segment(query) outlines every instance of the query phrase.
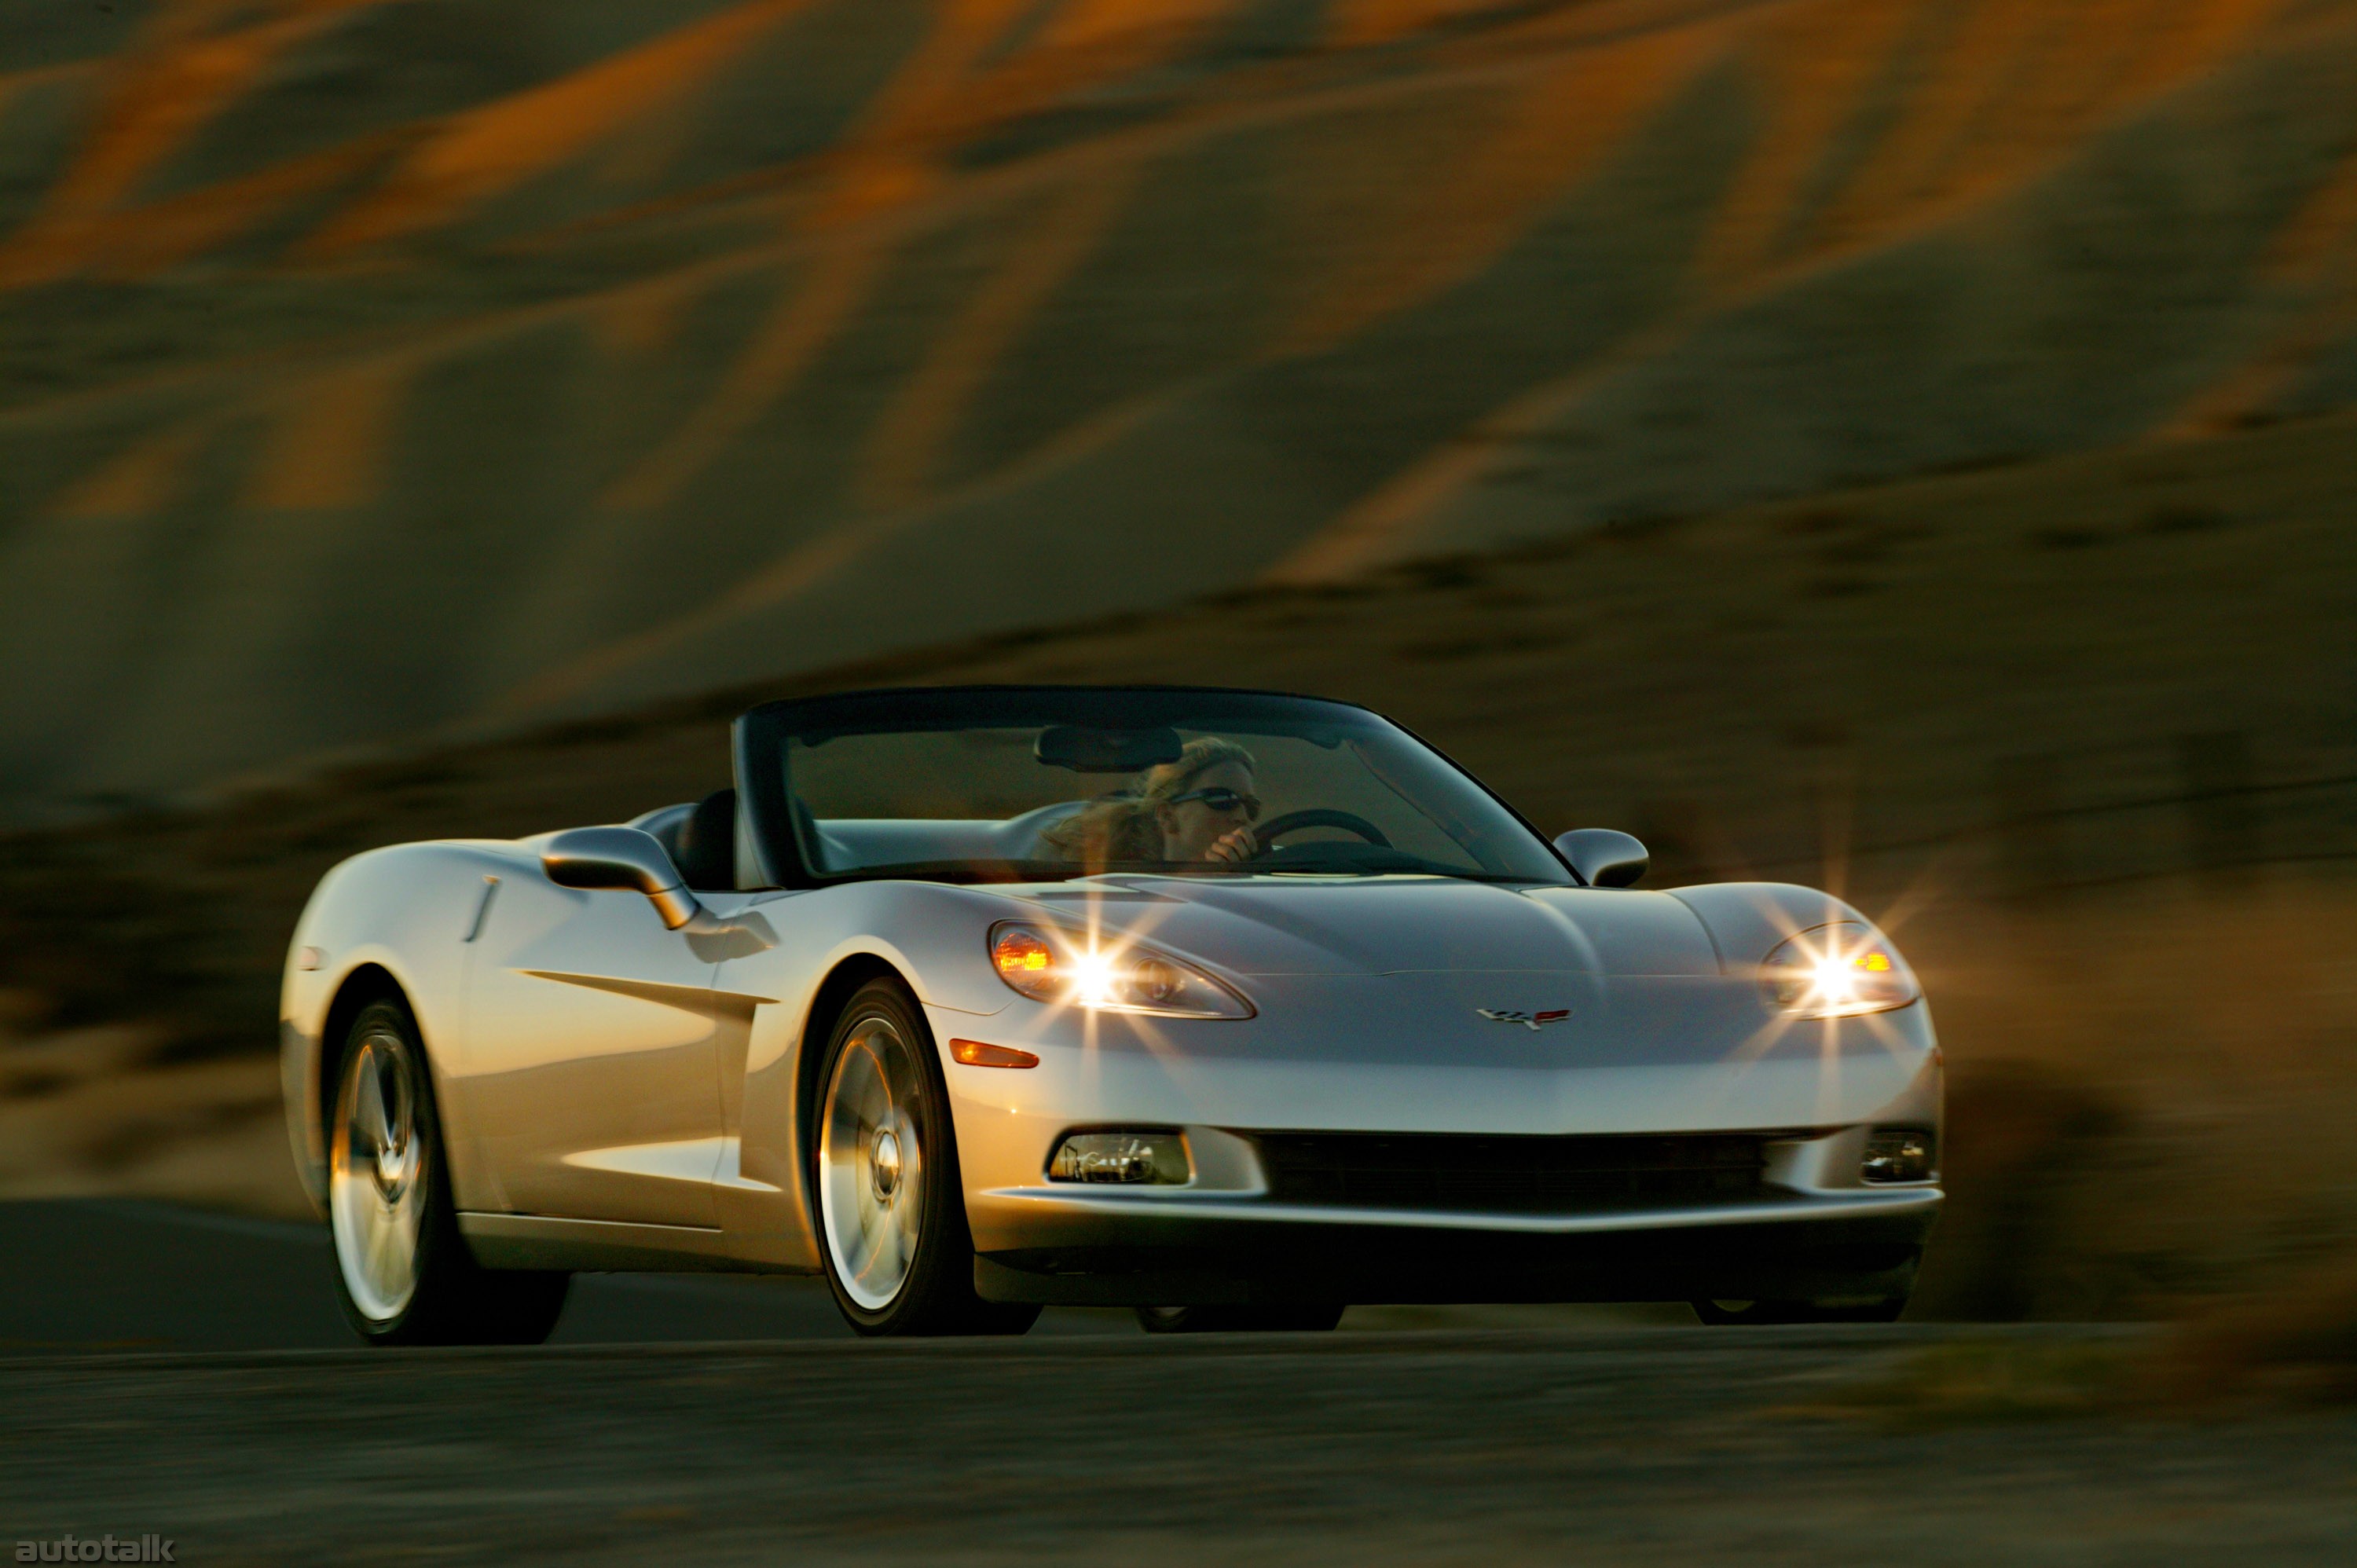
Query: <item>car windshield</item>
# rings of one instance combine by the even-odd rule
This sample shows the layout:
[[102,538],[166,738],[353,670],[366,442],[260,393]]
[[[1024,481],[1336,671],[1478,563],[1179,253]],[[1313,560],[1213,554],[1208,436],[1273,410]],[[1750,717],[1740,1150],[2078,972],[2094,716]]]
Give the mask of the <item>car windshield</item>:
[[770,704],[746,716],[739,732],[740,782],[776,880],[799,883],[883,877],[962,881],[1058,880],[1112,873],[1174,875],[1430,875],[1567,885],[1565,866],[1526,824],[1448,760],[1377,714],[1342,703],[1260,693],[1087,688],[985,688],[871,693]]

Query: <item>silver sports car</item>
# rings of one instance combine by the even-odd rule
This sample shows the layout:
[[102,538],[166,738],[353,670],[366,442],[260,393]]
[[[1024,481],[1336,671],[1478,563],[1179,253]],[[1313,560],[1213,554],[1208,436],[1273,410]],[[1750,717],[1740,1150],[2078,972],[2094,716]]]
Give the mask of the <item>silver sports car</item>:
[[1638,892],[1647,854],[1628,834],[1590,828],[1549,841],[1445,756],[1369,710],[1329,700],[1219,689],[1003,687],[861,692],[759,706],[734,725],[734,788],[634,819],[521,840],[410,843],[355,856],[323,879],[295,932],[283,988],[284,1088],[297,1165],[330,1222],[350,1320],[373,1342],[537,1341],[552,1329],[574,1270],[817,1273],[864,1334],[1021,1333],[1047,1303],[1132,1306],[1151,1331],[1332,1327],[1347,1303],[1686,1301],[1708,1322],[1888,1319],[1903,1308],[1937,1207],[1943,1062],[1916,978],[1885,933],[1838,898],[1794,886],[1731,883]]

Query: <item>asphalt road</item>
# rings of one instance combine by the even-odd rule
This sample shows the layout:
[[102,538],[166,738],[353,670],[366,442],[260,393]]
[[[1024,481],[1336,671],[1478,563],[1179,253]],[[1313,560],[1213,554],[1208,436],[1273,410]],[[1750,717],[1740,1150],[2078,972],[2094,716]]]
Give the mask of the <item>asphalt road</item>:
[[[335,1303],[332,1255],[324,1227],[241,1218],[131,1199],[0,1203],[0,1262],[9,1284],[0,1295],[0,1355],[154,1350],[205,1351],[351,1348],[357,1343]],[[559,1344],[831,1337],[852,1338],[823,1285],[813,1280],[747,1276],[578,1275],[553,1342]],[[1127,1326],[1068,1316],[1048,1329],[1088,1332]]]
[[[243,1218],[135,1199],[0,1202],[0,1356],[153,1351],[348,1348],[357,1343],[337,1307],[330,1248],[323,1226]],[[673,1275],[577,1274],[552,1343],[560,1345],[853,1337],[822,1283],[814,1279],[700,1273]],[[1684,1308],[1499,1308],[1478,1314],[1415,1308],[1353,1309],[1345,1329],[1376,1330],[1470,1324],[1550,1326],[1689,1322]],[[1127,1310],[1055,1308],[1045,1313],[1029,1337],[1140,1334]]]
[[469,1352],[285,1352],[27,1359],[0,1364],[0,1541],[158,1532],[187,1563],[1553,1563],[2322,1564],[2357,1557],[2357,1419],[2313,1414],[2201,1425],[2179,1422],[1871,1423],[1808,1413],[1812,1400],[1943,1331],[1454,1332],[1182,1341],[1107,1337],[990,1343],[656,1345]]
[[[1022,1341],[880,1344],[844,1338],[823,1297],[791,1282],[585,1279],[556,1345],[531,1349],[383,1352],[350,1347],[326,1289],[324,1251],[301,1230],[115,1203],[2,1206],[0,1541],[168,1536],[183,1563],[2317,1563],[2357,1560],[2357,1415],[2280,1412],[2211,1418],[1968,1419],[1935,1408],[1846,1415],[1842,1391],[1893,1375],[1960,1337],[2107,1354],[2121,1331],[2085,1328],[1531,1329],[1151,1339],[1106,1317],[1056,1318]],[[94,1346],[211,1345],[258,1339],[324,1348],[91,1351]]]

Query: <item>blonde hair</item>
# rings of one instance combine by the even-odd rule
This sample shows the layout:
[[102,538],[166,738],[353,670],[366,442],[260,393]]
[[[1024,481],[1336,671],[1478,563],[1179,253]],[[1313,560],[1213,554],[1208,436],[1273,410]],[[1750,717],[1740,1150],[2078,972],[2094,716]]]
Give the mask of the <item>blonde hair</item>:
[[1162,842],[1157,809],[1186,791],[1202,774],[1229,762],[1256,772],[1256,762],[1252,753],[1238,743],[1218,736],[1200,736],[1184,744],[1178,758],[1146,770],[1134,791],[1096,801],[1042,832],[1042,843],[1092,868],[1123,862],[1161,860]]

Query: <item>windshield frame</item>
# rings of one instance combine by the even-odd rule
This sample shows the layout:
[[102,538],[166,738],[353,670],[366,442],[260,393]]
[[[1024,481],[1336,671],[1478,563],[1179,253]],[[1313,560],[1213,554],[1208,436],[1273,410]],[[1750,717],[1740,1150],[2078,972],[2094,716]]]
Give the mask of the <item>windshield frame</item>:
[[[756,890],[815,888],[859,882],[908,881],[964,885],[1082,879],[1082,871],[1048,879],[1028,875],[1028,864],[1007,863],[1002,875],[985,863],[960,863],[970,868],[959,874],[914,875],[915,864],[817,873],[810,870],[795,831],[782,768],[776,765],[791,736],[1018,726],[1049,722],[1125,727],[1184,718],[1188,723],[1301,721],[1303,707],[1331,709],[1346,728],[1360,729],[1370,719],[1413,742],[1494,802],[1577,887],[1585,883],[1544,833],[1484,781],[1421,736],[1371,708],[1330,698],[1254,689],[1168,685],[991,684],[868,689],[776,701],[748,710],[732,725],[732,750],[739,803],[739,860],[752,874]],[[1534,878],[1474,876],[1438,869],[1420,875],[1523,884]],[[1243,865],[1230,875],[1268,875],[1269,867]]]

